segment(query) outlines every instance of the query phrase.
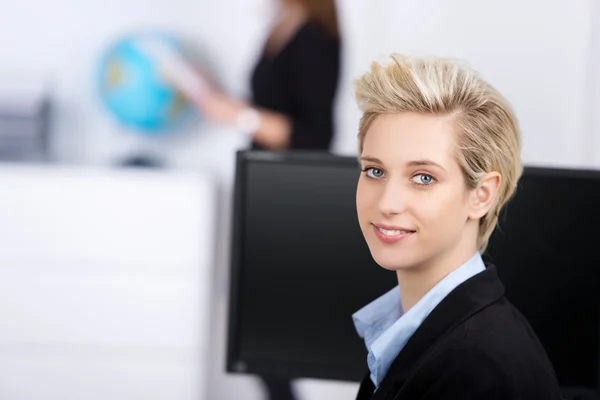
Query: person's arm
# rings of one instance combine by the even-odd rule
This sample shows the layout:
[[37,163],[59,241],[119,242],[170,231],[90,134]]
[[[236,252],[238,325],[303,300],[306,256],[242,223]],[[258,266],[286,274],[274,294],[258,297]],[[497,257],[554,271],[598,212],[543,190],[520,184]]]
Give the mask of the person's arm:
[[258,109],[247,103],[233,99],[220,92],[213,91],[202,94],[194,100],[195,104],[199,107],[204,115],[213,122],[224,124],[234,125],[246,134],[250,135],[256,141],[266,147],[272,149],[283,149],[288,148],[292,129],[292,123],[286,115],[268,110]]
[[220,92],[214,91],[210,91],[194,97],[192,101],[200,108],[203,115],[213,122],[231,125],[236,125],[239,129],[252,136],[254,140],[261,143],[266,147],[274,149],[282,149],[287,148],[289,142],[291,127],[290,119],[285,115],[267,110],[257,109],[245,102],[236,100]]
[[254,141],[269,149],[278,150],[286,149],[290,147],[290,141],[293,123],[289,117],[281,113],[276,112],[264,109],[257,109],[259,122],[256,130],[251,134]]

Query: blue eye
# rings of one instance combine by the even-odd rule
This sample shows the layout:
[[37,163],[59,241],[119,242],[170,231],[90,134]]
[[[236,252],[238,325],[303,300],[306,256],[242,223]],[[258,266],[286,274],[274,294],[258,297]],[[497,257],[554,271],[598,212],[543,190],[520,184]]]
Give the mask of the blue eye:
[[412,177],[413,182],[419,185],[428,185],[432,184],[435,180],[436,179],[432,176],[427,174],[418,174]]
[[383,170],[377,168],[371,167],[361,170],[370,178],[375,179],[379,179],[384,175]]

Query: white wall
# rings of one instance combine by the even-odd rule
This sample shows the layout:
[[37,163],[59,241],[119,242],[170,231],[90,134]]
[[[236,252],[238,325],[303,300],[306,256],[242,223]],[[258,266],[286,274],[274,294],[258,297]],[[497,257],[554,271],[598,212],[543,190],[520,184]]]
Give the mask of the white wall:
[[[139,145],[160,153],[176,167],[204,171],[222,179],[221,224],[212,322],[214,342],[208,399],[262,399],[262,390],[254,378],[222,374],[225,324],[229,211],[234,151],[245,144],[225,128],[197,126],[185,135],[153,142],[141,140],[118,127],[100,108],[93,91],[94,66],[101,47],[116,35],[139,26],[166,27],[200,42],[219,68],[220,77],[231,94],[246,95],[248,73],[265,29],[264,15],[268,14],[270,0],[228,0],[221,2],[202,0],[53,0],[3,1],[0,17],[0,80],[17,74],[50,76],[57,103],[54,121],[54,152],[65,162],[81,164],[108,164]],[[600,123],[595,115],[600,89],[597,73],[600,48],[597,38],[591,39],[591,19],[598,20],[599,12],[593,0],[453,0],[338,0],[346,39],[344,75],[338,99],[338,133],[335,150],[346,155],[355,153],[356,124],[359,114],[351,98],[351,79],[366,70],[371,60],[383,58],[392,52],[438,54],[466,58],[509,98],[516,108],[524,130],[524,161],[539,165],[600,166]],[[296,387],[305,399],[346,399],[354,396],[356,385],[309,381],[301,381]],[[190,370],[183,368],[178,376],[189,376]],[[103,383],[89,381],[90,387]]]
[[585,125],[589,136],[589,145],[587,149],[586,158],[591,160],[591,163],[594,168],[600,168],[600,111],[600,72],[600,22],[600,2],[592,1],[591,6],[590,18],[593,22],[590,29],[590,35],[589,52],[587,70],[588,83],[586,86],[586,97],[587,103],[585,108],[587,125]]
[[[591,28],[592,0],[495,0],[491,1],[461,0],[450,1],[438,0],[375,0],[370,2],[375,11],[370,15],[368,40],[364,40],[360,68],[366,68],[368,60],[385,58],[390,52],[405,52],[411,54],[438,55],[463,58],[506,95],[516,109],[521,122],[524,140],[523,157],[526,163],[542,165],[590,165],[593,159],[585,150],[590,145],[592,136],[588,126],[588,117],[591,112],[587,103],[589,81],[588,68]],[[353,140],[349,135],[345,148],[351,148]]]

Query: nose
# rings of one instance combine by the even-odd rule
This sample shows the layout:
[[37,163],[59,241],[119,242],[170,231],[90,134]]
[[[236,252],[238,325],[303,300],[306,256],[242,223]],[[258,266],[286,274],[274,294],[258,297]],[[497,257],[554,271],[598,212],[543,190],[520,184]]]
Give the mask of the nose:
[[380,212],[385,216],[391,216],[400,214],[406,210],[408,201],[406,190],[400,182],[388,181],[380,194],[378,205]]

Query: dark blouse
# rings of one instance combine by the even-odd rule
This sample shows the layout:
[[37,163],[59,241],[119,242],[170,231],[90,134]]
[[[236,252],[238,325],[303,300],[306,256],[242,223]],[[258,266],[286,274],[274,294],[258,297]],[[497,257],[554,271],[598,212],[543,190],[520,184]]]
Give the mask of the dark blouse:
[[[251,85],[253,102],[256,106],[285,114],[292,119],[292,127],[290,149],[329,150],[334,132],[334,103],[340,71],[340,43],[320,26],[313,22],[307,22],[297,31],[280,52],[273,56],[263,53],[256,65],[252,75]],[[265,149],[255,141],[251,147],[255,149]]]

